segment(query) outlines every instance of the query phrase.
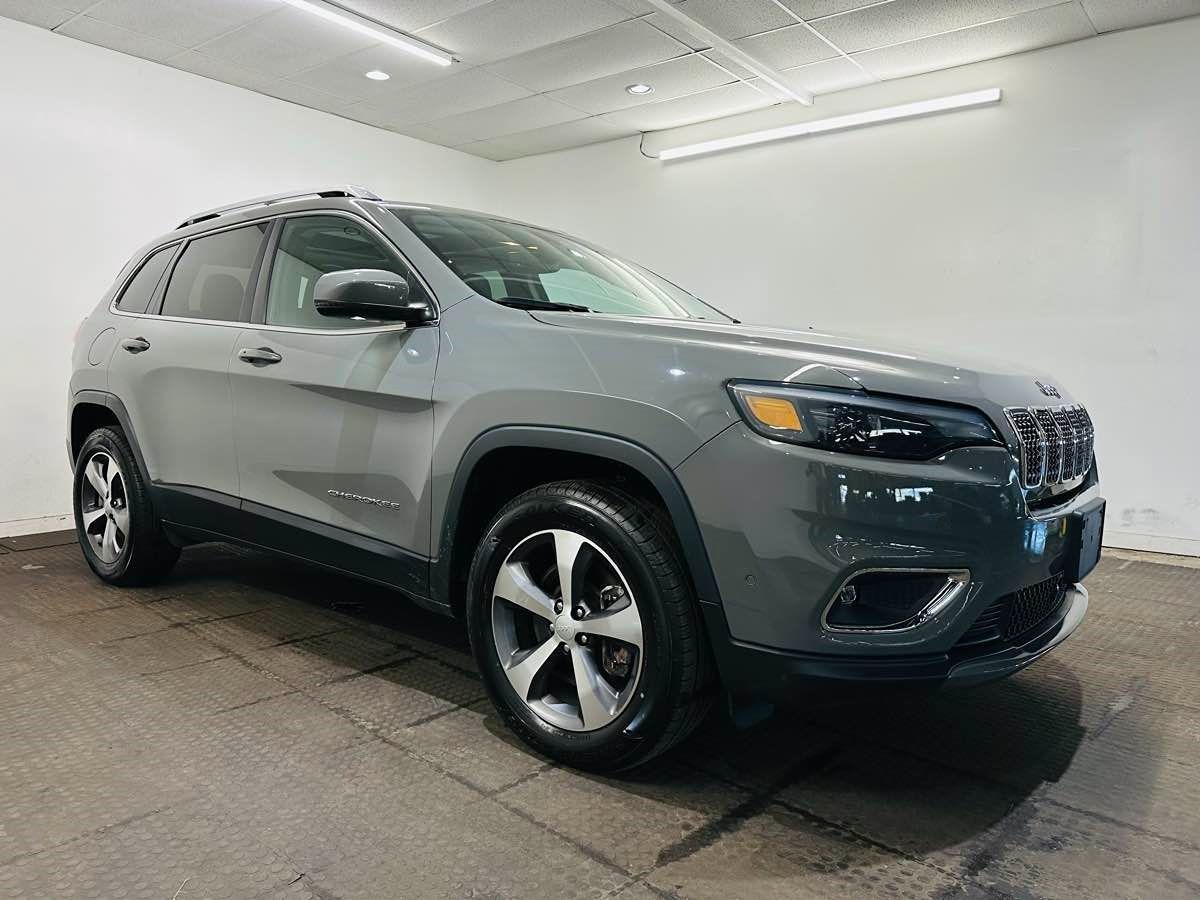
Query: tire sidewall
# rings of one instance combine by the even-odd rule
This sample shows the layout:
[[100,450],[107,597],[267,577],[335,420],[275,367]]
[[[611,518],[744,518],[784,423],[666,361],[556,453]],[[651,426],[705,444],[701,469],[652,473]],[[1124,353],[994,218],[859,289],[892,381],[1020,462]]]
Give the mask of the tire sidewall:
[[[101,429],[90,435],[81,447],[76,463],[73,484],[73,507],[77,536],[81,549],[88,564],[97,575],[106,580],[120,580],[126,573],[137,550],[136,539],[141,524],[138,520],[143,514],[141,498],[135,494],[136,488],[131,473],[134,462],[129,454],[108,429]],[[125,546],[114,563],[106,563],[96,554],[85,534],[82,515],[81,488],[87,461],[98,451],[102,451],[117,460],[121,468],[126,494],[127,509],[131,520]]]
[[[670,717],[675,686],[672,662],[673,637],[655,574],[635,542],[615,519],[586,502],[564,495],[547,494],[517,501],[502,512],[485,534],[475,555],[468,584],[467,613],[470,640],[480,672],[491,699],[512,726],[550,755],[600,756],[607,765],[618,766],[623,758],[635,753],[647,742],[654,743]],[[527,536],[553,527],[578,532],[599,546],[617,565],[632,591],[642,621],[644,649],[639,683],[627,706],[614,721],[596,731],[576,732],[560,728],[539,717],[513,689],[501,665],[492,634],[491,617],[491,595],[497,573],[511,550]]]

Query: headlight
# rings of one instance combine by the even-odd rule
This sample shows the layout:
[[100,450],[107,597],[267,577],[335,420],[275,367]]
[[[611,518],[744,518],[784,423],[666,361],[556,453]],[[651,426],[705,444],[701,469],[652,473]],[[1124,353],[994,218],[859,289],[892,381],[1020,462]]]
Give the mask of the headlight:
[[839,452],[899,459],[928,460],[957,447],[1005,445],[986,415],[972,408],[875,396],[857,391],[795,387],[785,385],[731,381],[728,389],[745,422],[756,432],[768,438]]

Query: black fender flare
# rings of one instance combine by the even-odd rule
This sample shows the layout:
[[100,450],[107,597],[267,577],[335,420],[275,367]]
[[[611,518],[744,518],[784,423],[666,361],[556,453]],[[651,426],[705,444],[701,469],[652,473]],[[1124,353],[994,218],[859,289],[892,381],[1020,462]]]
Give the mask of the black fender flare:
[[645,447],[623,438],[601,433],[549,426],[514,426],[499,426],[482,433],[467,447],[455,471],[444,509],[437,556],[431,566],[431,587],[434,598],[450,607],[451,553],[466,489],[476,465],[490,452],[504,448],[521,448],[561,450],[615,461],[631,468],[646,478],[663,499],[675,529],[684,560],[702,606],[720,605],[720,598],[716,582],[694,511],[678,479],[672,470],[661,458]]
[[[82,404],[87,404],[105,407],[112,412],[120,425],[131,447],[144,484],[151,488],[149,492],[153,503],[155,493],[148,469],[128,412],[120,398],[108,392],[86,389],[77,392],[72,396],[68,422],[69,430],[73,421],[76,408]],[[77,449],[72,444],[72,466],[74,466]]]

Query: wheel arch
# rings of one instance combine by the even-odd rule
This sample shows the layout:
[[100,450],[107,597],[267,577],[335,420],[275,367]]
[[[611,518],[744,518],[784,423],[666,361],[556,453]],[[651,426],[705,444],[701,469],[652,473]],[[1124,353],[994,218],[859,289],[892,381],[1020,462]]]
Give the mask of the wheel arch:
[[501,426],[482,433],[468,446],[454,474],[446,500],[436,557],[431,563],[431,586],[435,599],[449,607],[456,617],[464,613],[469,563],[485,527],[501,506],[529,487],[562,478],[615,476],[624,479],[627,490],[660,504],[671,520],[683,559],[701,603],[720,603],[716,584],[695,514],[678,480],[668,465],[650,450],[628,440],[611,435],[549,426]]
[[70,459],[73,467],[77,460],[81,448],[88,435],[97,428],[107,425],[118,425],[129,443],[143,481],[148,486],[153,503],[154,492],[148,469],[126,408],[120,398],[108,392],[89,390],[82,390],[72,396],[69,425]]

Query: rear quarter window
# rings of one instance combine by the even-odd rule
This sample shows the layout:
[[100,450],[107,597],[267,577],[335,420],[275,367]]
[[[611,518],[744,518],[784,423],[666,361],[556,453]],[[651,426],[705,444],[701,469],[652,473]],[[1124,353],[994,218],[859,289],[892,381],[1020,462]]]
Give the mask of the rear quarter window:
[[170,245],[155,252],[145,260],[135,275],[128,283],[117,304],[118,310],[135,313],[145,313],[166,268],[177,249],[177,245]]

